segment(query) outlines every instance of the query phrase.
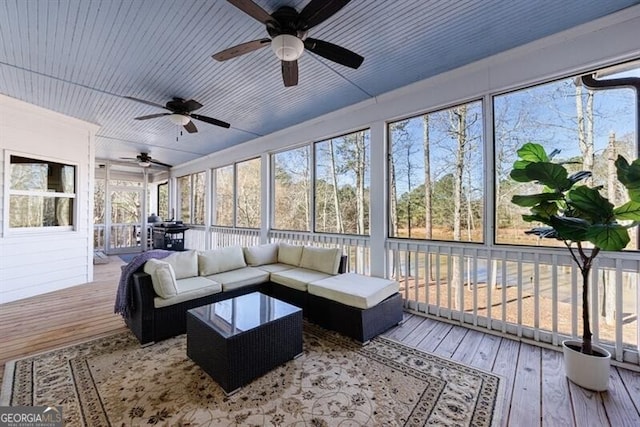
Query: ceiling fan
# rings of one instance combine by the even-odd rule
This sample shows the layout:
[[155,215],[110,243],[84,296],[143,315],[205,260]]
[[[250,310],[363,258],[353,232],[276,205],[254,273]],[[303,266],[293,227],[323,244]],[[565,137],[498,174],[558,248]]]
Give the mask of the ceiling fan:
[[146,120],[164,116],[168,116],[174,124],[183,126],[188,133],[194,133],[198,131],[191,119],[196,119],[211,124],[226,128],[230,128],[230,124],[214,118],[192,113],[194,111],[199,109],[204,106],[196,101],[191,99],[187,100],[181,98],[175,97],[164,106],[148,101],[128,96],[124,97],[128,99],[170,111],[169,113],[160,113],[137,117],[134,120]]
[[252,0],[227,0],[232,4],[250,16],[266,25],[266,29],[270,37],[246,42],[226,49],[213,55],[214,60],[223,61],[228,60],[270,45],[275,54],[281,61],[282,74],[285,87],[298,85],[298,65],[297,61],[305,49],[315,54],[342,65],[356,69],[362,64],[364,58],[356,53],[337,45],[325,41],[307,37],[308,30],[325,21],[336,13],[351,0],[312,0],[299,12],[290,6],[281,6],[270,15]]
[[168,168],[170,168],[173,166],[168,164],[155,160],[147,153],[142,152],[134,158],[122,157],[119,159],[125,160],[129,160],[136,161],[138,165],[144,168],[151,167],[153,165],[157,165]]

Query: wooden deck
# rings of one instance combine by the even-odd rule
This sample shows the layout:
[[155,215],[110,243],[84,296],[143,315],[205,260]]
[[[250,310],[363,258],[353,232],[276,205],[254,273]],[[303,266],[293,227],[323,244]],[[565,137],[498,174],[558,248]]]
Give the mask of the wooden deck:
[[[614,367],[611,371],[609,391],[604,393],[590,392],[568,382],[563,374],[562,353],[407,313],[405,323],[389,331],[385,335],[411,346],[482,369],[502,375],[506,380],[506,391],[503,409],[503,426],[640,426],[640,373]],[[113,303],[122,262],[116,257],[110,257],[110,264],[95,266],[95,282],[0,306],[0,379],[4,372],[4,364],[9,360],[82,341],[98,336],[126,330],[121,317],[113,313]]]

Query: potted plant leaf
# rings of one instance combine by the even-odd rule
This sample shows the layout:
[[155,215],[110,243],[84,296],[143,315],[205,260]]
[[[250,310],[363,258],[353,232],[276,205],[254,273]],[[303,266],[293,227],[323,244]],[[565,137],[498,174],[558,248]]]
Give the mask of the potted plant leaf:
[[565,166],[568,162],[553,162],[559,150],[548,154],[540,144],[526,143],[517,151],[518,157],[509,176],[517,182],[532,182],[542,186],[542,190],[536,194],[512,196],[512,203],[529,209],[530,213],[522,216],[525,221],[543,223],[525,232],[543,238],[551,238],[561,240],[568,249],[582,276],[582,310],[583,332],[582,342],[569,340],[563,341],[563,348],[566,376],[575,383],[591,390],[607,390],[610,355],[605,349],[592,343],[589,303],[589,281],[594,259],[602,251],[619,251],[626,247],[630,240],[629,229],[638,225],[640,218],[640,159],[630,164],[620,155],[615,162],[618,180],[627,190],[630,200],[622,205],[615,208],[608,198],[600,194],[601,186],[585,186],[582,182],[592,176],[592,171],[581,171],[570,174]]

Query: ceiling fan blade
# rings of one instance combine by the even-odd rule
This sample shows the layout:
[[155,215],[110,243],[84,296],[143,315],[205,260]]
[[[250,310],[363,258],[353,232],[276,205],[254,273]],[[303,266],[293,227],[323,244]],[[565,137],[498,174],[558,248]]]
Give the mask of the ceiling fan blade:
[[298,61],[280,61],[282,64],[282,80],[284,80],[284,86],[287,87],[296,86],[298,83]]
[[203,107],[203,105],[196,101],[192,99],[191,99],[184,101],[183,105],[185,109],[189,112],[194,111]]
[[166,109],[166,107],[162,105],[157,104],[152,102],[136,98],[128,96],[124,96],[124,98],[135,101],[141,103],[153,106],[158,108],[165,109]]
[[269,21],[274,19],[267,12],[251,0],[228,0],[231,4],[238,8],[255,19],[265,24]]
[[311,38],[307,38],[304,43],[306,49],[316,54],[339,64],[356,69],[361,65],[365,58],[349,50],[337,45],[321,40]]
[[136,120],[146,120],[170,115],[172,113],[158,113],[156,114],[142,116],[134,118]]
[[149,162],[158,165],[163,166],[168,168],[172,168],[172,165],[167,164],[156,160],[150,159],[148,159]]
[[262,39],[256,40],[240,44],[229,48],[224,50],[217,53],[212,56],[215,60],[219,61],[223,61],[237,57],[242,55],[259,49],[263,47],[268,46],[272,41],[268,38],[264,38]]
[[198,120],[214,125],[221,126],[219,127],[229,128],[230,124],[220,120],[213,118],[196,114],[191,114],[191,117]]
[[301,22],[302,21],[306,23],[303,29],[307,30],[325,21],[336,13],[347,4],[351,1],[349,0],[311,0],[303,9],[300,13]]
[[194,121],[189,121],[188,123],[184,125],[185,130],[190,133],[195,133],[198,131],[197,128],[193,122]]

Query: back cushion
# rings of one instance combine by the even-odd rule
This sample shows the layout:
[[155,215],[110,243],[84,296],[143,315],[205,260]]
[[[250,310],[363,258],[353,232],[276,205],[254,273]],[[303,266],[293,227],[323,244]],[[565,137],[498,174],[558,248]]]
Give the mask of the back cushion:
[[295,245],[291,245],[284,243],[280,243],[278,249],[278,255],[277,260],[279,263],[283,263],[296,266],[299,266],[302,254],[303,246]]
[[334,248],[322,248],[305,246],[303,249],[300,263],[300,267],[308,269],[314,270],[333,275],[337,274],[339,267],[341,255],[340,249]]
[[232,246],[218,249],[199,252],[198,257],[198,270],[201,277],[246,267],[243,250],[241,246]]
[[163,260],[171,265],[175,273],[176,279],[180,279],[198,276],[198,261],[197,252],[194,250],[187,250],[189,251],[176,252],[164,258]]
[[243,248],[245,259],[248,265],[253,266],[257,266],[276,263],[278,262],[278,244],[263,244],[265,245],[260,245],[248,247]]
[[171,264],[157,259],[149,259],[144,266],[144,272],[150,275],[155,293],[162,298],[168,298],[177,295],[177,290],[175,274]]

